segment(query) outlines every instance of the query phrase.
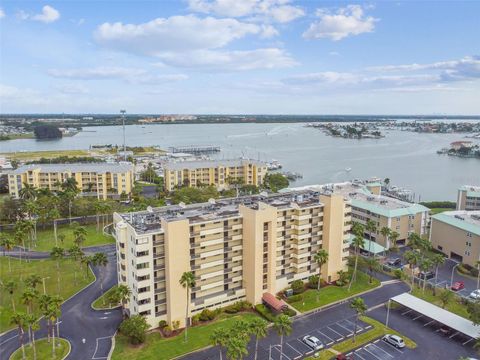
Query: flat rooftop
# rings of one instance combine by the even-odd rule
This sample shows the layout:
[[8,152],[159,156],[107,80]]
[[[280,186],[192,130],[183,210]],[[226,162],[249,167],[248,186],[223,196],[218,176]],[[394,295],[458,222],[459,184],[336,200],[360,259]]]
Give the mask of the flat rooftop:
[[236,167],[251,164],[259,166],[266,166],[266,164],[262,162],[256,160],[242,159],[227,159],[225,160],[208,160],[190,161],[186,161],[170,162],[165,164],[164,168],[168,170],[177,170],[206,168],[219,167]]
[[472,211],[459,210],[455,211],[448,211],[437,214],[432,216],[432,219],[434,219],[448,224],[459,228],[477,235],[480,235],[480,211]]
[[128,162],[114,163],[99,162],[101,163],[83,163],[49,164],[34,164],[24,165],[12,171],[7,172],[10,174],[20,174],[34,170],[39,170],[44,173],[65,172],[71,172],[75,173],[80,172],[91,172],[102,173],[111,172],[115,173],[133,171],[133,164]]
[[161,229],[161,221],[172,221],[188,219],[191,224],[224,219],[239,216],[239,209],[240,205],[246,206],[255,209],[259,208],[260,203],[264,203],[279,209],[286,209],[294,207],[302,208],[323,205],[319,199],[320,193],[315,191],[308,190],[279,194],[269,195],[263,194],[224,199],[213,200],[203,203],[188,205],[181,204],[155,208],[151,208],[146,211],[119,214],[123,220],[134,228],[136,232],[140,234],[152,232],[159,232]]
[[381,195],[376,195],[370,192],[367,187],[368,185],[372,186],[372,183],[359,181],[357,182],[352,182],[336,183],[320,185],[314,185],[291,189],[294,190],[304,190],[308,189],[335,194],[343,195],[346,201],[350,200],[352,206],[364,209],[377,214],[388,217],[393,217],[407,215],[413,215],[422,212],[430,211],[429,209],[419,204],[411,203],[387,196]]
[[465,191],[467,192],[467,196],[480,196],[480,186],[466,185],[463,186],[458,189],[461,191]]

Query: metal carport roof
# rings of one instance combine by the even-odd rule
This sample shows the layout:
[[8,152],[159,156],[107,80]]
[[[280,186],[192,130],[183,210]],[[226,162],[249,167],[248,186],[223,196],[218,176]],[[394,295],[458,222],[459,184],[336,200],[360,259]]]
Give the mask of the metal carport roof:
[[414,296],[408,293],[404,293],[391,298],[391,300],[408,308],[414,310],[414,311],[451,328],[456,331],[476,339],[480,337],[480,326],[476,326],[469,320],[448,311]]

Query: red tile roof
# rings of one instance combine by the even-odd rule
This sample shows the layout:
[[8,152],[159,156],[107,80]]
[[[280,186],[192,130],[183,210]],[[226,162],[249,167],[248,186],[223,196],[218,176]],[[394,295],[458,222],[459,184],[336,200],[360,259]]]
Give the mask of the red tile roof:
[[270,306],[273,310],[278,311],[282,311],[283,308],[287,306],[286,305],[285,302],[276,298],[273,294],[269,293],[264,293],[262,297],[263,301]]

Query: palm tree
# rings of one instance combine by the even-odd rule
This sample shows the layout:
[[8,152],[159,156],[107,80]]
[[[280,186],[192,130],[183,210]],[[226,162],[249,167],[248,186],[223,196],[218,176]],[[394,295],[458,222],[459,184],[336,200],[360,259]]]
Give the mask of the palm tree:
[[419,255],[416,251],[412,251],[410,250],[405,252],[404,257],[410,267],[412,275],[412,287],[414,284],[414,266],[417,265],[420,259]]
[[21,190],[19,192],[19,197],[24,200],[35,200],[35,199],[37,196],[37,191],[35,187],[34,186],[27,183],[23,183]]
[[373,274],[377,272],[380,268],[380,263],[377,257],[370,257],[365,260],[369,270],[369,283],[372,283],[373,279]]
[[87,232],[86,228],[82,226],[77,226],[73,231],[74,238],[74,242],[77,246],[81,246],[86,239],[87,233]]
[[222,360],[222,347],[225,347],[227,343],[228,337],[227,338],[227,333],[224,329],[220,328],[216,328],[213,332],[210,337],[210,340],[213,346],[220,346],[219,355],[220,360]]
[[99,232],[99,223],[100,215],[102,212],[103,207],[99,200],[96,200],[98,201],[94,203],[94,209],[96,217],[96,231]]
[[360,316],[364,315],[367,309],[367,306],[362,298],[359,297],[355,298],[351,301],[350,307],[356,311],[355,325],[354,328],[353,342],[357,341],[356,340],[356,337],[358,322]]
[[36,201],[28,200],[24,205],[25,210],[27,213],[29,218],[33,225],[33,242],[35,247],[36,247],[37,239],[37,220],[39,211],[39,207]]
[[435,254],[431,257],[432,263],[435,267],[435,285],[433,288],[433,293],[435,297],[436,291],[436,287],[438,274],[438,270],[440,265],[444,264],[445,260],[445,257],[441,254]]
[[[15,241],[9,236],[6,234],[1,234],[2,236],[1,244],[3,247],[4,257],[5,255],[5,251],[11,251],[13,250],[15,245]],[[11,261],[10,256],[8,256],[9,271],[11,274]]]
[[86,275],[85,277],[88,277],[88,274],[89,266],[94,264],[94,258],[91,254],[90,256],[82,256],[80,260],[81,263],[85,265]]
[[420,236],[413,232],[408,235],[408,243],[407,245],[411,247],[413,249],[419,249],[421,240]]
[[16,325],[18,327],[19,335],[19,340],[22,352],[22,359],[26,359],[25,355],[24,340],[23,342],[26,323],[26,314],[22,312],[16,312],[10,317],[10,322],[12,325]]
[[52,349],[52,358],[55,358],[55,329],[54,325],[61,313],[60,306],[56,306],[58,305],[52,301],[48,305],[47,309],[46,314],[51,324]]
[[424,294],[425,290],[427,277],[426,275],[426,272],[430,270],[433,265],[433,261],[428,258],[424,258],[420,263],[420,269],[423,273],[423,287],[422,291]]
[[[93,257],[93,264],[96,266],[100,266],[104,268],[108,265],[108,260],[107,256],[103,253],[95,253]],[[104,292],[103,289],[103,271],[100,271],[100,284],[101,290],[102,296]]]
[[117,286],[116,291],[121,302],[122,306],[122,313],[125,318],[125,306],[127,301],[129,301],[131,295],[131,291],[129,287],[127,285],[121,284]]
[[280,360],[282,360],[283,356],[283,339],[284,335],[288,335],[287,336],[291,333],[292,329],[292,322],[289,316],[282,314],[277,317],[274,322],[273,326],[277,333],[280,337]]
[[29,332],[31,335],[31,339],[33,354],[33,359],[36,360],[37,358],[36,349],[35,336],[35,332],[39,330],[40,326],[39,322],[34,314],[28,314],[26,320],[29,328]]
[[57,273],[57,292],[61,291],[60,290],[60,266],[59,262],[65,255],[65,251],[63,248],[59,247],[53,247],[50,254],[51,259],[56,261]]
[[16,312],[15,308],[15,304],[14,300],[13,295],[17,287],[17,283],[15,281],[11,280],[10,280],[5,283],[2,283],[2,287],[9,293],[12,305],[13,312]]
[[27,306],[27,313],[30,314],[33,312],[33,301],[38,298],[38,291],[33,288],[29,287],[27,287],[21,296],[21,300],[23,304]]
[[56,309],[56,317],[57,337],[61,336],[60,335],[60,331],[59,326],[60,322],[58,320],[61,315],[61,306],[64,300],[61,296],[57,295],[55,295],[51,297],[50,307],[51,306],[53,306],[54,309]]
[[392,248],[396,251],[398,249],[397,245],[397,241],[400,235],[398,232],[394,231],[392,231],[389,236],[392,243]]
[[189,313],[190,295],[190,291],[194,286],[195,288],[195,277],[193,273],[194,272],[184,272],[181,277],[179,281],[181,285],[185,288],[186,288],[186,295],[187,299],[186,308],[186,313],[185,334],[185,341],[187,341],[188,340],[187,329],[188,331]]
[[368,219],[366,223],[365,230],[368,232],[369,236],[369,240],[372,240],[373,236],[372,237],[372,233],[376,232],[377,229],[376,224],[373,220],[369,219]]
[[445,309],[446,305],[448,305],[454,298],[455,297],[453,292],[451,290],[447,289],[441,291],[439,295],[440,300],[442,304],[442,308]]
[[381,228],[380,232],[383,237],[384,237],[385,241],[385,248],[390,249],[389,238],[391,234],[392,230],[388,227],[385,226]]
[[248,351],[247,347],[248,343],[243,337],[239,336],[229,336],[226,343],[227,352],[226,355],[228,359],[233,360],[239,360],[243,358],[243,356],[247,355]]
[[[68,253],[76,262],[80,260],[78,259],[81,259],[84,253],[78,245],[74,245],[68,249]],[[74,273],[74,277],[76,281],[76,268],[75,266]]]
[[327,263],[329,254],[328,253],[325,249],[321,249],[314,255],[313,260],[318,264],[318,268],[319,274],[318,273],[317,293],[317,303],[318,301],[318,292],[320,291],[321,275],[321,269],[324,264]]
[[48,343],[50,343],[51,330],[50,329],[51,323],[50,325],[49,310],[49,306],[52,300],[52,296],[45,294],[41,294],[38,300],[39,307],[43,316],[46,318],[47,324],[47,335]]
[[27,287],[29,287],[35,289],[37,285],[41,283],[42,282],[42,278],[37,274],[32,274],[28,276],[24,281]]
[[354,269],[351,280],[349,284],[348,290],[349,292],[353,283],[356,279],[356,276],[358,264],[358,260],[360,252],[360,248],[364,247],[364,240],[363,236],[355,235],[355,236],[352,243],[354,247],[355,251],[355,262]]
[[256,317],[251,321],[250,326],[251,331],[255,336],[256,340],[255,341],[255,353],[254,360],[257,360],[258,349],[258,345],[259,339],[264,338],[267,336],[268,323],[264,320],[260,318]]

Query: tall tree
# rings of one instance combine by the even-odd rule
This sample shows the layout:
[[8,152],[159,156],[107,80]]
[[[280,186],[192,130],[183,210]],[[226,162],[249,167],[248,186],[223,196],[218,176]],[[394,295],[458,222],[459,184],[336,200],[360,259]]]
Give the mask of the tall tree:
[[390,234],[390,239],[392,243],[392,248],[393,246],[394,251],[397,251],[398,247],[397,246],[397,241],[400,235],[398,232],[394,231],[393,230]]
[[191,300],[190,299],[190,292],[193,287],[195,287],[195,277],[193,273],[194,272],[184,272],[181,277],[179,281],[182,286],[186,289],[186,301],[187,299],[186,306],[185,328],[185,341],[188,341],[188,334],[187,334],[189,319],[189,305]]
[[50,254],[51,259],[56,261],[57,275],[57,292],[61,291],[60,290],[60,261],[65,255],[65,251],[63,248],[59,247],[53,247]]
[[391,247],[389,242],[389,238],[391,234],[391,230],[389,227],[385,226],[381,228],[380,232],[383,237],[384,237],[385,241],[385,248],[390,249],[390,247]]
[[35,187],[34,186],[27,183],[23,183],[22,186],[22,187],[19,192],[19,197],[24,200],[35,200],[37,196],[37,191]]
[[125,317],[125,310],[126,304],[129,300],[131,295],[131,291],[129,287],[125,284],[121,284],[117,286],[116,291],[122,305],[122,312],[124,319]]
[[33,354],[33,360],[37,360],[37,355],[35,339],[35,332],[39,330],[40,328],[40,324],[37,318],[34,314],[28,314],[26,318],[26,322],[28,326],[29,330],[29,332],[31,335],[31,339]]
[[[79,261],[82,257],[84,254],[80,247],[77,245],[73,245],[68,249],[68,253],[70,257],[74,259],[75,262],[79,262]],[[77,270],[75,266],[74,271],[74,278],[76,281],[76,276]]]
[[[1,234],[1,245],[3,248],[4,257],[6,251],[10,251],[9,252],[13,250],[15,245],[15,241],[12,238],[12,237],[4,233]],[[11,258],[12,257],[8,256],[9,272],[11,273]]]
[[32,274],[28,276],[24,281],[26,285],[26,286],[31,288],[36,289],[37,285],[38,285],[42,282],[42,278],[37,274]]
[[222,360],[222,348],[226,346],[228,338],[227,332],[224,329],[220,328],[216,328],[212,333],[210,337],[210,340],[213,346],[219,346],[219,359]]
[[48,343],[50,343],[51,331],[50,326],[51,328],[51,324],[49,316],[49,306],[52,300],[51,296],[47,294],[43,294],[39,296],[38,303],[40,309],[42,314],[45,318],[47,323],[47,337]]
[[250,324],[251,331],[255,336],[255,351],[254,360],[257,360],[258,352],[258,347],[259,339],[265,338],[267,336],[268,324],[266,321],[258,317],[255,317]]
[[355,252],[355,263],[353,272],[350,283],[349,284],[348,290],[349,292],[353,283],[356,279],[357,270],[358,266],[358,260],[360,253],[360,248],[364,247],[364,240],[363,236],[364,235],[360,236],[357,233],[353,239],[352,245],[354,246]]
[[24,341],[24,336],[26,325],[27,327],[26,320],[26,314],[22,312],[15,312],[11,317],[9,322],[13,325],[17,326],[19,334],[18,337],[19,337],[19,341],[22,352],[22,359],[26,358],[25,354]]
[[238,336],[229,336],[226,343],[227,352],[226,353],[227,359],[232,360],[241,360],[244,356],[248,354],[248,352],[247,348],[248,342],[243,338],[237,334],[236,335]]
[[369,271],[369,283],[372,283],[373,281],[373,277],[374,275],[381,267],[380,263],[377,257],[370,257],[365,260]]
[[288,335],[287,336],[291,333],[292,329],[292,322],[289,316],[283,314],[278,316],[277,316],[274,322],[273,326],[277,333],[280,337],[280,360],[282,360],[283,356],[283,341],[284,335]]
[[39,296],[38,291],[33,288],[29,287],[27,287],[24,291],[21,296],[21,301],[27,308],[27,313],[29,314],[33,313],[33,303],[38,297]]
[[433,294],[436,295],[436,287],[438,274],[438,270],[440,265],[444,264],[445,260],[445,257],[441,254],[434,254],[431,258],[431,260],[434,267],[435,265],[435,286],[433,286]]
[[16,312],[15,307],[15,303],[13,295],[15,291],[17,288],[17,284],[16,282],[12,280],[8,280],[7,282],[3,283],[2,282],[2,286],[9,294],[12,305],[13,312]]
[[100,269],[100,284],[102,296],[104,292],[103,287],[103,275],[105,267],[108,265],[108,260],[107,256],[103,253],[99,252],[100,253],[95,253],[93,257],[93,264],[96,266],[101,267],[104,269]]
[[356,337],[358,325],[358,321],[360,317],[360,316],[364,315],[367,309],[367,307],[363,299],[359,297],[355,298],[351,301],[350,307],[356,311],[356,315],[354,328],[353,341],[354,342],[356,341]]
[[81,246],[85,241],[86,240],[87,232],[86,228],[82,226],[78,226],[74,228],[73,232],[74,238],[74,242],[77,246]]
[[404,253],[404,257],[407,262],[409,265],[411,271],[412,281],[412,286],[414,286],[414,281],[415,277],[414,270],[415,266],[419,263],[420,259],[420,257],[417,251],[415,251],[409,250]]
[[321,278],[321,270],[323,265],[327,263],[329,255],[327,251],[325,249],[321,249],[315,254],[313,258],[314,262],[318,265],[318,273],[317,294],[317,303],[320,290]]

